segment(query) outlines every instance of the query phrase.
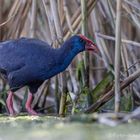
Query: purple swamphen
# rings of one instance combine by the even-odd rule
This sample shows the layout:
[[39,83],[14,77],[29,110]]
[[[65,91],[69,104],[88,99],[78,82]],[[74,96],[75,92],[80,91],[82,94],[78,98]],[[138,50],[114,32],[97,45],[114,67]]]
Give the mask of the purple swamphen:
[[33,94],[36,93],[40,85],[46,80],[65,70],[71,62],[74,57],[79,53],[86,50],[91,50],[96,52],[98,50],[95,43],[90,40],[86,37],[80,34],[79,35],[75,35],[73,36],[65,42],[64,42],[60,48],[55,49],[45,42],[37,39],[22,38],[14,40],[5,41],[0,43],[0,72],[7,81],[10,87],[10,88],[6,102],[8,110],[11,116],[12,115],[16,114],[13,108],[13,103],[12,99],[13,93],[14,92],[21,88],[25,86],[29,86],[29,92],[25,107],[29,114],[33,115],[37,115],[37,113],[31,108],[32,98],[33,98]]

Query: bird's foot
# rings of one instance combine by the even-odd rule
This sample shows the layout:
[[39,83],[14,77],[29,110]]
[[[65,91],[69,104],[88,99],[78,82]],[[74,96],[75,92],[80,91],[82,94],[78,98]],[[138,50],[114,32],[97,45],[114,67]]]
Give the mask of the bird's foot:
[[12,107],[7,105],[7,106],[9,113],[10,116],[15,116],[16,114]]
[[33,95],[30,93],[28,93],[28,96],[25,107],[27,111],[30,115],[34,115],[32,116],[38,115],[38,113],[34,111],[31,107],[32,99],[33,99]]
[[26,107],[27,112],[31,115],[35,116],[39,114],[31,108],[30,107]]

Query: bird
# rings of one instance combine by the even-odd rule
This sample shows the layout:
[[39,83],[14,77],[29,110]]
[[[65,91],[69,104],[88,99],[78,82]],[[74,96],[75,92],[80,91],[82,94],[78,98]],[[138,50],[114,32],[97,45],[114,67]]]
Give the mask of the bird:
[[33,96],[37,91],[44,81],[51,78],[59,73],[64,71],[69,65],[74,57],[79,53],[83,51],[92,51],[97,53],[98,49],[96,43],[85,36],[81,34],[77,34],[72,36],[68,39],[58,48],[54,48],[51,46],[46,42],[38,39],[32,38],[23,37],[16,39],[7,40],[2,42],[0,42],[0,72],[9,85],[8,96],[6,100],[6,103],[9,114],[13,116],[15,113],[15,111],[13,107],[13,95],[16,91],[25,86],[29,87],[29,91],[26,103],[25,104],[26,111],[31,115],[37,115],[37,113],[31,106],[33,98]]

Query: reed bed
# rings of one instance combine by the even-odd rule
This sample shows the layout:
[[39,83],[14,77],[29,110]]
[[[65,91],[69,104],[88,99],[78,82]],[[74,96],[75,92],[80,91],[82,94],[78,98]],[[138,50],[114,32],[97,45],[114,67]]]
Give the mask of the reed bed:
[[[80,0],[5,0],[0,0],[0,39],[1,41],[23,37],[31,37],[40,39],[46,41],[54,47],[57,48],[72,35],[81,33],[95,41],[100,51],[100,54],[88,53],[81,53],[76,57],[66,71],[45,82],[40,88],[35,96],[33,103],[33,107],[40,112],[47,113],[53,113],[61,115],[68,114],[73,114],[81,112],[85,112],[90,113],[96,111],[102,112],[105,111],[114,111],[114,107],[116,112],[121,111],[130,111],[140,105],[140,61],[140,9],[139,11],[140,4],[140,0]],[[24,110],[25,99],[27,95],[27,88],[23,88],[15,94],[15,108],[19,111],[23,108]],[[1,78],[1,95],[0,93],[1,112],[5,112],[5,98],[8,87],[5,81]],[[115,7],[120,4],[121,8],[121,13],[119,8]],[[114,91],[116,97],[114,102]]]

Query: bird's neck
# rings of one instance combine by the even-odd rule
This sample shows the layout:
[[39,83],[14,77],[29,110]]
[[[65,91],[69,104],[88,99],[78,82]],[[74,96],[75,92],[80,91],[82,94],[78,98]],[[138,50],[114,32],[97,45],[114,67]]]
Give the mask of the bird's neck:
[[53,68],[51,70],[47,71],[47,74],[45,71],[45,76],[44,74],[42,78],[46,79],[50,78],[59,73],[65,70],[71,62],[72,60],[80,51],[79,51],[75,49],[71,49],[76,47],[74,46],[70,46],[73,45],[79,45],[77,44],[76,44],[69,42],[66,41],[61,47],[57,49],[53,49],[53,59],[55,64]]
[[56,54],[57,52],[57,56],[58,56],[56,61],[58,65],[61,70],[62,71],[66,69],[71,62],[72,60],[79,52],[75,51],[77,50],[71,49],[73,47],[69,46],[74,44],[66,43],[65,43],[57,50]]

